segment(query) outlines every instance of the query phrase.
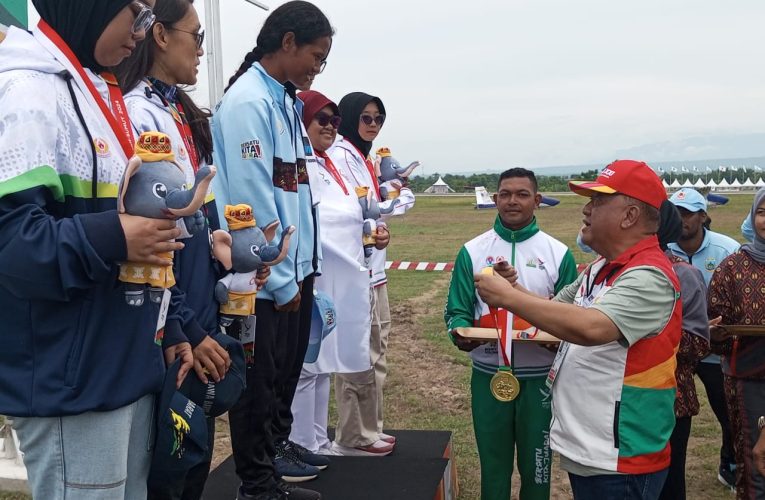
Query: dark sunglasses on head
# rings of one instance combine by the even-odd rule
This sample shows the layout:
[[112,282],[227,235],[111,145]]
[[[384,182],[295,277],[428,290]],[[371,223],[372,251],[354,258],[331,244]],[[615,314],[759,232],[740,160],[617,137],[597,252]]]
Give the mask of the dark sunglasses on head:
[[331,115],[324,113],[318,113],[315,115],[315,119],[320,126],[324,127],[330,124],[333,128],[338,129],[341,123],[342,119],[339,115]]
[[166,27],[166,29],[177,31],[193,35],[196,39],[197,49],[202,48],[204,42],[205,34],[204,30],[200,32],[193,32],[179,29],[172,27]]
[[360,115],[360,119],[365,125],[370,126],[374,123],[376,123],[378,127],[381,127],[385,121],[385,114],[380,114],[376,116],[367,115],[365,114]]

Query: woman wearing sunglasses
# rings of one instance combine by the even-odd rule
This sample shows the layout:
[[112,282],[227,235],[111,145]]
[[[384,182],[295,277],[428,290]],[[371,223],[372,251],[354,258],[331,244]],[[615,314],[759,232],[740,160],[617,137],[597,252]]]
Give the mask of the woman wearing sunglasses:
[[[331,373],[352,373],[366,370],[369,366],[369,336],[371,324],[368,270],[364,266],[364,252],[361,239],[364,221],[351,175],[336,167],[326,151],[335,140],[341,121],[336,104],[319,92],[306,91],[297,95],[304,103],[302,117],[318,163],[315,187],[321,199],[319,215],[323,259],[321,276],[316,279],[315,288],[331,298],[335,311],[335,329],[322,341],[317,357],[304,364],[292,409],[295,419],[290,439],[314,453],[333,454],[327,432]],[[377,248],[384,248],[388,239],[381,237]]]
[[[370,339],[371,369],[357,373],[336,375],[336,393],[339,421],[333,450],[343,455],[382,456],[391,452],[395,443],[395,437],[383,433],[382,389],[386,375],[386,353],[390,322],[385,269],[386,252],[384,248],[374,250],[369,262],[372,273],[372,321]],[[339,110],[342,120],[339,131],[342,136],[330,149],[329,156],[337,167],[351,178],[353,186],[367,186],[383,207],[393,202],[381,199],[374,163],[369,157],[373,142],[385,122],[385,108],[380,98],[361,92],[355,92],[345,96],[339,103]],[[406,198],[401,213],[413,206],[414,198],[410,190],[403,188],[400,196]],[[387,227],[381,223],[377,228],[379,238],[389,239]]]
[[[192,0],[157,0],[154,9],[156,19],[144,43],[116,69],[116,74],[125,93],[125,102],[136,133],[154,130],[163,132],[170,137],[176,160],[183,168],[188,185],[192,185],[197,169],[212,162],[212,140],[209,123],[210,113],[199,108],[185,91],[183,86],[196,84],[200,58],[203,54],[204,33]],[[211,256],[210,231],[219,229],[217,208],[211,192],[203,208],[205,228],[183,240],[185,247],[173,261],[177,290],[182,292],[173,296],[176,313],[168,317],[163,344],[168,365],[183,353],[192,351],[194,375],[207,384],[209,378],[217,382],[223,377],[230,365],[229,353],[212,338],[217,332],[219,304],[215,301],[213,291],[219,275],[218,266]],[[214,439],[214,418],[208,418],[208,454],[203,462],[187,471],[169,475],[153,468],[149,478],[149,500],[197,499],[201,497],[209,471]]]
[[0,48],[0,209],[0,307],[3,311],[3,326],[0,330],[0,413],[14,417],[34,499],[146,499],[154,394],[160,390],[165,371],[162,352],[155,342],[161,306],[148,301],[138,308],[127,304],[118,281],[118,262],[128,260],[163,265],[170,264],[154,254],[182,249],[183,244],[171,241],[180,234],[174,222],[118,214],[116,195],[128,158],[132,156],[135,137],[118,87],[99,75],[105,68],[115,66],[132,53],[153,21],[153,0],[33,0],[42,20],[32,33],[12,28]]

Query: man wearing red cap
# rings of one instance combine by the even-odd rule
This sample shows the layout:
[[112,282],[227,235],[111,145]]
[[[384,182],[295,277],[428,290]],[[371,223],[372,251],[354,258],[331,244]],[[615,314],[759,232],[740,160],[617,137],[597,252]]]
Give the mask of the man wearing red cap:
[[550,438],[551,448],[560,454],[562,468],[568,472],[575,499],[610,498],[617,491],[620,499],[658,499],[670,461],[669,438],[674,427],[675,371],[675,354],[681,335],[681,310],[678,281],[668,260],[658,245],[659,208],[666,199],[665,191],[657,175],[645,163],[622,159],[606,166],[594,182],[571,181],[568,186],[576,193],[591,198],[583,210],[582,240],[602,257],[588,266],[574,283],[565,288],[551,301],[532,295],[499,276],[481,275],[475,277],[476,289],[487,304],[522,314],[527,321],[561,339],[562,343],[548,377],[553,393],[553,419]]

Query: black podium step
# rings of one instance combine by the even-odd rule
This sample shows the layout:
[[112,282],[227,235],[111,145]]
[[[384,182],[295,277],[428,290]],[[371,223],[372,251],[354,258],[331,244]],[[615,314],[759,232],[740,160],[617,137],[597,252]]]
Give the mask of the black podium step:
[[[332,456],[330,466],[316,479],[299,485],[321,492],[324,500],[430,500],[454,497],[453,488],[456,482],[450,462],[451,456],[451,432],[439,431],[385,430],[397,438],[395,450],[387,457],[350,457]],[[204,500],[234,500],[240,480],[235,473],[233,458],[229,457],[210,474],[203,496]]]

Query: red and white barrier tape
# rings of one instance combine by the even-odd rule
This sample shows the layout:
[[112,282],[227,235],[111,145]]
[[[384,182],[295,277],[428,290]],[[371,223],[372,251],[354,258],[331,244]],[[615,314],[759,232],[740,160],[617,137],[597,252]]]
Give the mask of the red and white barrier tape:
[[387,270],[405,270],[428,271],[444,271],[449,272],[453,270],[454,264],[450,262],[448,263],[442,262],[438,263],[432,262],[421,262],[399,261],[386,261],[385,268]]

